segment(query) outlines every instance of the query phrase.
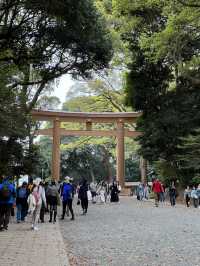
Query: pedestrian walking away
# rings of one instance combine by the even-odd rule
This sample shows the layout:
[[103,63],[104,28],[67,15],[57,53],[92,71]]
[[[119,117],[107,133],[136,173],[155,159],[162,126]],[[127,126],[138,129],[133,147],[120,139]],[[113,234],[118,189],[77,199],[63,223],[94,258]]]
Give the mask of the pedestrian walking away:
[[19,222],[24,221],[28,211],[28,206],[27,202],[28,196],[28,192],[27,183],[25,182],[23,182],[22,186],[18,187],[16,191],[16,198],[17,216],[17,223],[21,223]]
[[4,176],[2,184],[0,184],[0,231],[9,229],[8,228],[9,220],[11,212],[11,207],[12,209],[15,199],[16,195],[16,191],[14,185],[10,182],[9,181],[9,177],[5,178]]
[[66,210],[67,205],[68,207],[70,212],[72,217],[71,216],[71,220],[74,220],[74,213],[72,205],[73,199],[73,195],[74,189],[71,183],[70,182],[70,177],[67,176],[66,178],[65,176],[65,180],[61,189],[62,205],[62,215],[61,219],[63,220],[65,216]]
[[55,224],[56,221],[57,213],[57,206],[60,205],[60,200],[57,186],[56,185],[55,181],[52,181],[50,186],[48,186],[47,191],[48,195],[48,199],[50,207],[50,217],[49,221],[51,224],[52,220]]

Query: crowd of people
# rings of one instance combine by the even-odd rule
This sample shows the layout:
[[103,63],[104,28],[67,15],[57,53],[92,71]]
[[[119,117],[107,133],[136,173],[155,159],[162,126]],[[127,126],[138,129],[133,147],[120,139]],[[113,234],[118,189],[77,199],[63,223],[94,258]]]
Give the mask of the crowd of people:
[[[154,178],[152,182],[152,186],[146,185],[148,184],[139,183],[139,184],[136,189],[136,195],[138,200],[144,200],[144,199],[148,200],[151,194],[155,200],[155,206],[158,207],[160,202],[164,202],[167,196],[169,199],[170,203],[173,208],[176,204],[176,200],[178,195],[178,192],[174,182],[171,182],[170,186],[166,188],[162,182],[157,178]],[[188,207],[192,206],[196,208],[200,208],[200,183],[198,186],[194,186],[190,187],[188,185],[184,191],[184,195],[183,195],[185,202],[186,206]]]
[[[29,215],[31,220],[31,228],[34,230],[38,230],[38,222],[45,223],[45,213],[48,213],[49,217],[49,223],[55,223],[57,218],[58,206],[62,205],[62,213],[60,219],[65,220],[65,215],[69,216],[71,213],[71,221],[75,220],[75,217],[73,207],[73,202],[76,193],[77,205],[81,206],[84,215],[86,215],[88,211],[88,202],[91,201],[93,203],[119,202],[119,195],[121,188],[118,182],[114,180],[111,184],[103,181],[98,183],[94,182],[89,183],[84,178],[81,183],[77,185],[73,184],[73,179],[67,176],[62,183],[57,183],[53,180],[49,183],[45,183],[39,178],[32,180],[28,183],[24,182],[18,187],[7,178],[3,177],[2,181],[0,184],[0,231],[8,229],[10,215],[14,215],[14,210],[13,206],[16,206],[16,219],[17,223],[25,222],[27,215]],[[148,200],[151,194],[153,193],[155,201],[155,206],[158,207],[160,202],[164,202],[167,194],[168,194],[170,200],[171,206],[175,206],[178,193],[173,181],[167,189],[158,178],[155,178],[152,183],[151,187],[146,184],[139,184],[136,190],[137,199],[141,201],[144,199]],[[184,198],[187,207],[194,206],[195,208],[200,207],[200,185],[197,187],[187,187],[184,192]]]
[[173,208],[176,204],[176,199],[178,194],[174,182],[172,182],[170,186],[167,189],[164,185],[158,178],[154,178],[152,181],[152,187],[148,186],[148,184],[144,184],[140,183],[137,188],[136,193],[138,201],[139,200],[147,199],[148,200],[150,194],[152,195],[153,193],[153,197],[155,200],[155,206],[158,207],[160,202],[165,202],[166,196],[168,196],[170,201],[171,206],[173,206]]
[[75,217],[73,207],[73,200],[77,193],[77,205],[81,204],[83,215],[86,215],[88,210],[88,201],[91,200],[93,204],[97,202],[104,203],[109,200],[111,202],[119,202],[119,195],[121,188],[119,184],[115,181],[111,184],[104,182],[97,183],[93,182],[89,185],[85,179],[77,186],[73,184],[73,179],[67,176],[62,183],[57,183],[53,180],[49,183],[45,183],[39,178],[32,180],[28,183],[24,182],[16,188],[16,185],[10,181],[9,177],[3,177],[0,186],[0,231],[8,229],[9,219],[12,213],[14,213],[14,205],[16,208],[16,220],[18,224],[25,221],[27,216],[29,215],[31,220],[31,228],[34,230],[38,230],[38,223],[45,223],[45,213],[49,213],[49,223],[56,223],[58,206],[62,204],[62,214],[60,219],[64,220],[65,216],[71,214],[71,220],[75,220]]

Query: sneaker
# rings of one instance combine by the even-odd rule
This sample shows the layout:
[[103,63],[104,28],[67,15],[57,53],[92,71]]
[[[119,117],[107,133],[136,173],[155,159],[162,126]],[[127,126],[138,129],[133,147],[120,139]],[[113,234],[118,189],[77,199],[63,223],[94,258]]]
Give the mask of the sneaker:
[[40,230],[39,229],[39,228],[35,226],[33,229],[36,231]]
[[34,229],[34,224],[32,224],[31,227],[31,229]]
[[69,220],[75,220],[75,218],[73,217]]

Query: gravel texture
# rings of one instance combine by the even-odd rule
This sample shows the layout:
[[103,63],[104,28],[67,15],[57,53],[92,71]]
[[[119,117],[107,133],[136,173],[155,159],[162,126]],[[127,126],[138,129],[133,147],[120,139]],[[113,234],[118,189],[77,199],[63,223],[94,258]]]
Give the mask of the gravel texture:
[[70,221],[67,216],[65,220],[60,222],[61,231],[69,257],[70,265],[91,265],[141,266],[196,266],[200,266],[200,209],[188,208],[181,205],[174,207],[174,208],[165,203],[156,208],[152,201],[139,202],[133,198],[120,198],[120,203],[90,204],[87,216],[81,216],[80,206],[74,206],[76,215],[74,221]]

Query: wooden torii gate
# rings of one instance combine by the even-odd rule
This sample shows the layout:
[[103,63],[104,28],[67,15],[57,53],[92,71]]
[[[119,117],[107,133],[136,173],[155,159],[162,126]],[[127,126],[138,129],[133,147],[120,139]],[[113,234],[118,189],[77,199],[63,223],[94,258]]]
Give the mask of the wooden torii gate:
[[[116,172],[117,179],[122,187],[124,187],[125,181],[125,174],[124,137],[132,137],[134,138],[141,134],[140,132],[126,129],[124,124],[135,124],[137,119],[141,114],[137,112],[115,113],[111,112],[99,113],[70,112],[51,111],[33,110],[31,114],[34,120],[39,121],[51,121],[53,124],[53,128],[45,129],[41,129],[36,132],[36,135],[48,135],[53,137],[52,165],[52,176],[55,180],[59,180],[60,176],[60,140],[61,136],[115,136],[117,140],[116,152],[117,154],[117,174]],[[61,128],[61,122],[81,123],[85,123],[85,130],[70,130]],[[93,130],[92,125],[96,123],[111,123],[115,124],[115,130]]]

